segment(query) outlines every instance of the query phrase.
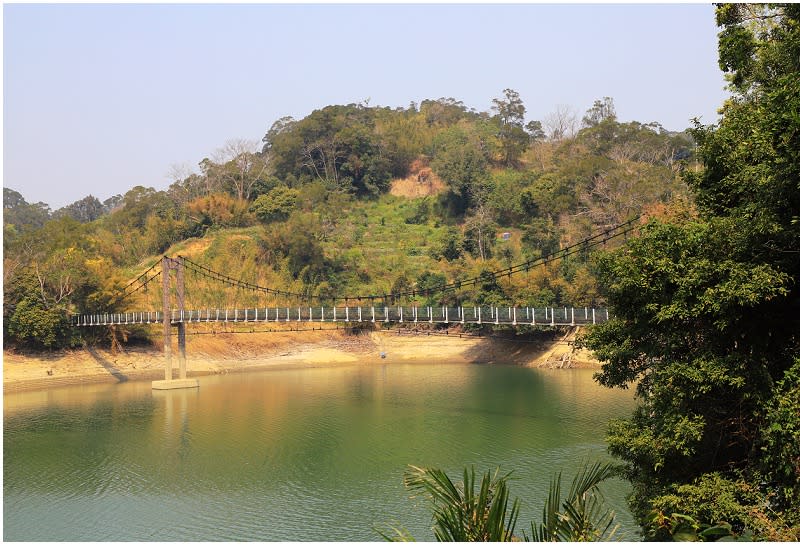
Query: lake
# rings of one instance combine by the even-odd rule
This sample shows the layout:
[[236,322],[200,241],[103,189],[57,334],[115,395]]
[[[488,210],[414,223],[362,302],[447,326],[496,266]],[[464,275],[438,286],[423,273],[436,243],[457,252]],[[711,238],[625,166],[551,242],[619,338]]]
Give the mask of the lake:
[[[634,405],[632,392],[601,388],[592,379],[592,370],[545,370],[499,365],[423,364],[392,364],[268,371],[200,377],[200,389],[152,391],[149,382],[67,387],[37,392],[12,393],[4,396],[4,539],[15,541],[380,541],[375,527],[404,526],[417,540],[432,540],[430,513],[423,498],[411,499],[401,480],[408,464],[441,467],[457,480],[465,466],[474,466],[477,473],[496,468],[512,473],[511,496],[523,500],[517,533],[539,518],[549,483],[555,472],[563,471],[565,489],[582,461],[609,460],[603,439],[608,420],[629,415]],[[622,526],[621,539],[638,540],[638,529],[624,504],[629,484],[616,479],[602,487]]]

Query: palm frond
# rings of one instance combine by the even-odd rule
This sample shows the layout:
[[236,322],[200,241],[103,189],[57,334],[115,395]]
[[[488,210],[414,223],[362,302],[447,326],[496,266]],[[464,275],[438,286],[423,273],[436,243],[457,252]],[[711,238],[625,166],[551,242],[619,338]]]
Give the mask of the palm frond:
[[515,500],[509,504],[509,491],[507,483],[510,474],[500,476],[496,470],[493,476],[489,471],[483,475],[477,488],[474,468],[464,469],[463,480],[458,486],[441,470],[434,468],[421,468],[411,465],[404,475],[405,485],[413,490],[426,493],[431,499],[433,508],[434,534],[437,541],[507,541],[512,538],[519,512],[519,501]]
[[[510,541],[516,539],[514,533],[520,510],[519,499],[510,500],[508,481],[510,474],[500,475],[498,471],[484,473],[478,486],[473,467],[464,469],[462,483],[455,484],[441,469],[409,466],[404,475],[404,482],[407,487],[428,497],[432,505],[433,532],[437,541]],[[618,474],[615,465],[596,463],[591,465],[584,464],[572,482],[566,497],[562,499],[561,472],[552,478],[539,525],[531,523],[531,540],[536,541],[609,541],[618,529],[614,512],[605,506],[605,501],[598,487],[601,482]],[[413,541],[407,531],[394,529],[395,535],[378,532],[387,541]],[[524,540],[529,537],[523,532]]]
[[[602,464],[598,462],[590,466],[584,465],[573,480],[566,497],[561,499],[561,472],[553,478],[543,510],[542,520],[538,526],[531,522],[531,541],[585,541],[610,540],[618,528],[615,524],[615,512],[605,508],[604,500],[598,486],[603,481],[617,474],[617,468],[611,464]],[[524,534],[526,541],[528,536]]]

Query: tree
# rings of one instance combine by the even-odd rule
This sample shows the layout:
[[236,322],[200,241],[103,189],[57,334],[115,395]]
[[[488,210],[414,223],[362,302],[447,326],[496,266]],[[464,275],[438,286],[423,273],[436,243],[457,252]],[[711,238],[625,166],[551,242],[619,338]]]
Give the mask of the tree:
[[441,132],[434,140],[434,152],[431,164],[433,171],[449,185],[450,210],[459,215],[475,204],[486,191],[488,161],[482,150],[481,140],[476,135],[461,127],[455,126]]
[[573,137],[576,131],[577,123],[577,114],[571,107],[564,105],[558,105],[555,110],[544,117],[542,123],[549,139],[555,141],[559,141]]
[[103,297],[116,278],[107,260],[101,267],[93,266],[97,261],[97,250],[89,235],[89,228],[67,216],[47,222],[41,229],[23,234],[15,241],[4,257],[4,265],[14,264],[10,267],[4,267],[4,298],[3,313],[6,338],[11,342],[38,348],[56,348],[74,345],[81,340],[81,332],[69,326],[68,313],[87,312],[114,312],[118,301]]
[[3,208],[3,219],[4,225],[14,225],[17,232],[40,228],[50,217],[50,209],[48,205],[42,202],[33,204],[27,203],[20,193],[12,189],[4,187],[3,190],[4,199]]
[[658,202],[664,202],[673,197],[673,193],[677,188],[677,184],[673,183],[671,173],[666,169],[630,161],[616,161],[603,170],[598,169],[586,183],[577,188],[579,200],[578,214],[589,217],[593,225],[606,229],[612,228],[633,217],[640,215],[646,205]]
[[250,209],[262,223],[270,223],[276,221],[281,221],[287,219],[295,208],[298,197],[298,191],[284,186],[278,186],[271,190],[267,193],[259,196],[250,207]]
[[483,261],[490,257],[496,238],[496,230],[497,226],[494,220],[493,213],[489,206],[482,204],[478,204],[474,209],[470,215],[465,218],[464,249],[468,251]]
[[546,136],[541,121],[536,120],[532,120],[525,125],[525,129],[531,141],[538,141],[544,139]]
[[[526,109],[518,93],[511,89],[504,89],[504,99],[493,98],[493,109],[496,113],[496,119],[499,126],[498,137],[500,142],[502,157],[501,162],[508,167],[515,164],[522,153],[527,148],[530,141],[530,135],[525,131],[524,122]],[[530,128],[536,131],[536,126]]]
[[9,339],[18,343],[38,348],[51,348],[65,344],[70,335],[65,306],[59,302],[52,302],[40,282],[43,278],[29,272],[14,277],[4,288],[5,296],[4,306],[5,322]]
[[423,100],[420,105],[419,109],[419,113],[423,115],[428,124],[434,126],[450,126],[456,124],[459,120],[467,118],[471,115],[468,111],[463,102],[455,99],[451,97],[447,98],[442,97],[436,100]]
[[107,211],[103,204],[94,196],[88,194],[88,196],[54,212],[53,217],[60,217],[65,215],[70,217],[81,223],[88,223],[97,219],[106,214]]
[[262,253],[260,259],[273,266],[276,270],[283,268],[293,280],[299,279],[308,285],[317,285],[324,277],[332,284],[326,273],[330,267],[318,238],[320,230],[319,222],[315,215],[295,212],[285,223],[278,224],[263,236],[260,243]]
[[415,285],[415,290],[418,295],[424,298],[424,305],[433,305],[440,301],[443,288],[447,283],[446,275],[429,271],[425,271],[418,276]]
[[215,152],[215,163],[208,174],[217,178],[223,187],[227,185],[233,189],[233,193],[239,200],[245,200],[250,198],[251,189],[255,183],[265,175],[270,164],[270,156],[268,152],[257,153],[257,141],[243,139],[233,139],[227,141],[224,146]]
[[598,277],[615,317],[592,331],[586,342],[604,364],[598,379],[603,385],[625,387],[636,382],[640,404],[630,419],[612,423],[608,438],[611,452],[626,462],[626,475],[633,483],[632,509],[644,526],[652,523],[652,509],[680,510],[699,521],[716,523],[735,511],[714,503],[702,511],[689,498],[724,488],[734,490],[730,501],[755,508],[738,510],[737,520],[729,520],[735,533],[778,526],[795,539],[800,535],[800,507],[796,493],[800,467],[776,459],[786,441],[771,433],[770,422],[780,421],[779,398],[798,394],[785,386],[800,351],[800,186],[800,76],[800,7],[720,5],[716,10],[720,33],[720,66],[728,72],[734,96],[723,105],[720,125],[707,127],[697,124],[693,131],[705,169],[685,174],[696,200],[697,213],[650,221],[625,248],[597,258]]
[[274,172],[278,178],[284,179],[291,175],[304,183],[316,180],[322,181],[328,189],[348,192],[361,196],[377,195],[387,190],[393,166],[384,149],[384,144],[374,130],[374,118],[373,109],[351,104],[346,106],[328,106],[320,110],[316,110],[299,122],[286,117],[275,123],[264,137],[265,147],[273,158]]
[[412,285],[408,278],[404,275],[400,275],[395,280],[391,287],[391,294],[392,296],[389,302],[390,305],[394,305],[402,302],[403,298],[408,296],[403,294],[409,294],[412,290]]
[[522,236],[522,242],[526,250],[528,250],[530,256],[536,258],[556,253],[560,248],[560,233],[553,221],[542,218],[533,218],[525,229]]
[[448,228],[444,233],[430,255],[436,259],[443,258],[448,261],[454,261],[462,257],[463,249],[463,237],[460,231],[456,228]]
[[585,127],[594,127],[608,120],[616,121],[616,112],[613,100],[611,97],[603,97],[603,99],[595,100],[592,107],[587,111],[582,120]]

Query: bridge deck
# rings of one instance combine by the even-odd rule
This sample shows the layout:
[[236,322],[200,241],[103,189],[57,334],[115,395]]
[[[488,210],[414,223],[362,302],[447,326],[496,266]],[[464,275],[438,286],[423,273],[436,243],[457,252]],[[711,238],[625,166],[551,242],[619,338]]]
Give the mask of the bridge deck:
[[[449,323],[494,324],[540,326],[586,325],[608,321],[609,316],[607,308],[534,307],[441,307],[437,306],[407,307],[398,306],[386,307],[347,307],[298,307],[233,309],[171,310],[170,320],[172,324],[185,323],[224,322],[230,323],[271,322],[341,322]],[[71,316],[72,326],[83,327],[112,325],[163,324],[163,314],[160,310],[111,314],[84,314]]]

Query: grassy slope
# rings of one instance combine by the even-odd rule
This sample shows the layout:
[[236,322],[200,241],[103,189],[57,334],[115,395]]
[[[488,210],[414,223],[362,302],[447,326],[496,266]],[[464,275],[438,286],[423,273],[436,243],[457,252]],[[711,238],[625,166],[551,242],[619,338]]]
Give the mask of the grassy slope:
[[[409,197],[386,194],[374,201],[350,201],[337,217],[333,218],[334,226],[322,243],[326,258],[339,262],[341,269],[336,275],[336,285],[343,286],[343,295],[389,293],[397,278],[404,274],[412,283],[424,271],[445,272],[450,278],[456,269],[473,266],[475,261],[468,257],[462,262],[448,263],[429,256],[447,230],[457,226],[450,226],[432,211],[422,224],[406,223],[425,197]],[[170,256],[184,255],[196,262],[234,278],[260,285],[300,293],[309,287],[259,261],[259,241],[270,234],[269,226],[210,230],[204,237],[185,240],[170,247],[164,254]],[[292,302],[237,289],[187,274],[187,308],[198,308],[218,306],[236,307],[274,305]],[[160,278],[132,301],[130,308],[160,309]],[[153,256],[125,272],[129,278],[134,278],[158,260],[160,256]],[[497,243],[510,245],[518,261],[520,232],[516,229],[500,227],[499,232],[512,231],[512,241]],[[436,197],[427,197],[431,203]]]

